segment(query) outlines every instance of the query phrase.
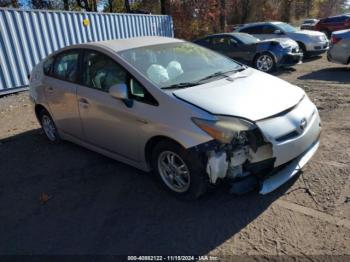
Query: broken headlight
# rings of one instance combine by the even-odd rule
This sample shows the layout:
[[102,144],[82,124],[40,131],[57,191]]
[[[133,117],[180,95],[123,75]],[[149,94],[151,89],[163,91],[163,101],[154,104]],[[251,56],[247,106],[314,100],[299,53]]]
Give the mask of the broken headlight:
[[192,120],[197,126],[208,134],[215,139],[222,143],[227,144],[231,142],[235,137],[239,137],[241,132],[251,130],[255,128],[254,124],[246,120],[230,117],[219,117],[219,119],[214,121],[212,120],[208,120],[197,118],[192,118]]

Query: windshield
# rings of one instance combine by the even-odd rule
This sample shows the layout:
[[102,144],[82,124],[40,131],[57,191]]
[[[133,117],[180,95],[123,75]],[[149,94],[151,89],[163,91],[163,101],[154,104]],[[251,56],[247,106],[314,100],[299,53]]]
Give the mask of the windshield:
[[188,42],[181,42],[179,43],[173,43],[149,46],[126,50],[119,53],[124,59],[137,69],[148,79],[154,83],[160,88],[184,84],[185,83],[194,83],[203,79],[213,79],[221,73],[243,69],[242,66],[230,59],[210,50]]
[[259,42],[259,40],[253,36],[248,34],[240,33],[242,34],[238,34],[234,36],[239,39],[243,44],[254,44],[258,42]]
[[286,23],[277,23],[279,24],[275,24],[278,28],[287,33],[292,33],[297,31],[296,28]]

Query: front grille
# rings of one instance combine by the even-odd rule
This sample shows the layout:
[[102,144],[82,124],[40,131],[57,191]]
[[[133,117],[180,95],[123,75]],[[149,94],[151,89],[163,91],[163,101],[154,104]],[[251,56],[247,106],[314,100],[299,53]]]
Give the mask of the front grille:
[[287,140],[292,139],[298,136],[300,134],[295,130],[285,135],[279,137],[275,139],[278,142],[282,142]]
[[244,166],[244,170],[251,173],[262,177],[267,174],[271,172],[274,168],[274,165],[276,158],[271,158],[259,162],[253,163],[246,163]]

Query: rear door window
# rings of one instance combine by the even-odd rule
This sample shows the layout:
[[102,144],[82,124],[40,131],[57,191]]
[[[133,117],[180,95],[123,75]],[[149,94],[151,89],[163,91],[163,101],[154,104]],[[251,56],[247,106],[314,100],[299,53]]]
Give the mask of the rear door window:
[[275,26],[271,25],[264,25],[263,28],[263,34],[274,34],[274,33],[277,29]]
[[[57,55],[55,59],[54,68],[53,66],[52,76],[59,79],[71,82],[76,82],[77,78],[78,65],[79,51],[68,51]],[[45,68],[48,69],[50,68]]]
[[50,56],[52,57],[47,58],[44,63],[43,66],[44,74],[47,75],[51,75],[52,71],[52,67],[54,62],[54,57]]

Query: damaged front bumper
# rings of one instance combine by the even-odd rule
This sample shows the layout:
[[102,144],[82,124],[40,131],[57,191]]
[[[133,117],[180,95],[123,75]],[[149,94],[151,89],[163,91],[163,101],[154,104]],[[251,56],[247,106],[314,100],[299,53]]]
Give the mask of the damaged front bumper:
[[304,97],[298,105],[284,113],[271,118],[266,119],[256,122],[256,129],[243,134],[244,139],[241,138],[231,142],[231,144],[207,148],[206,153],[206,169],[209,179],[212,184],[216,184],[217,180],[223,179],[231,181],[231,193],[238,194],[243,194],[258,188],[261,194],[267,194],[273,191],[289,180],[298,173],[303,166],[308,162],[315,153],[319,145],[319,138],[321,130],[321,122],[316,108],[308,98]]
[[294,160],[292,161],[283,168],[275,173],[264,181],[262,181],[259,193],[264,195],[269,193],[273,191],[278,188],[289,180],[293,177],[299,172],[300,172],[303,167],[312,157],[316,152],[319,146],[319,140],[317,140],[306,152],[298,157]]

